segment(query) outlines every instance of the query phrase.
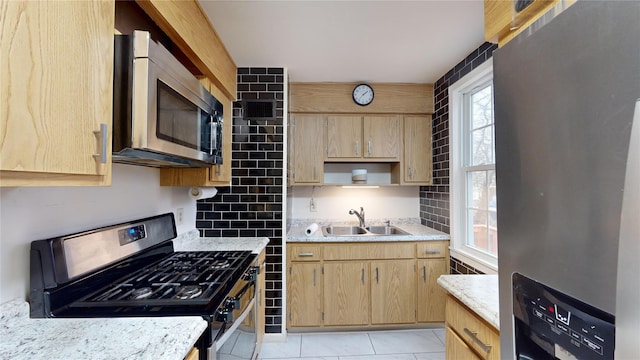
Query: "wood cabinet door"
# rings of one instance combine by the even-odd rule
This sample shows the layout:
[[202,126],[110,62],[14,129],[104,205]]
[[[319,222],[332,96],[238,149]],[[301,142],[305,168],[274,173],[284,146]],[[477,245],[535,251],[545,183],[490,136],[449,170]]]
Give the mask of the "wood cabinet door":
[[463,340],[459,338],[455,332],[451,330],[451,328],[447,326],[446,328],[445,341],[446,345],[445,350],[447,360],[481,360],[481,358],[476,355]]
[[366,158],[392,160],[400,160],[400,120],[398,116],[365,116],[363,120],[364,133],[363,142],[364,147],[362,155]]
[[409,183],[432,184],[432,127],[431,116],[426,115],[424,116],[404,116],[404,153],[403,178],[404,182]]
[[[111,160],[112,107],[115,9],[114,1],[93,1],[71,2],[49,1],[3,1],[1,29],[0,100],[3,109],[0,113],[0,167],[2,177],[1,186],[29,185],[106,185],[110,184]],[[100,130],[103,124],[107,126],[104,135],[93,133]]]
[[291,263],[289,267],[289,275],[287,279],[288,287],[287,293],[288,301],[287,305],[288,309],[289,326],[293,327],[300,326],[320,326],[322,323],[322,283],[320,263]]
[[292,178],[294,184],[321,184],[323,180],[324,157],[323,153],[324,143],[324,127],[322,115],[295,115],[292,120],[291,135],[290,143],[291,147],[290,151],[292,163]]
[[417,263],[418,274],[417,279],[417,322],[445,322],[445,317],[446,292],[437,284],[437,279],[440,275],[447,274],[447,262],[445,258],[440,259],[418,260]]
[[367,325],[369,321],[369,288],[370,284],[368,266],[367,262],[324,262],[324,324],[328,326],[351,325]]
[[327,132],[326,137],[327,146],[326,159],[361,158],[363,154],[362,133],[362,116],[336,116],[327,116]]
[[387,261],[371,261],[371,308],[372,324],[390,324],[413,323],[416,319],[415,264],[415,260],[391,260]]

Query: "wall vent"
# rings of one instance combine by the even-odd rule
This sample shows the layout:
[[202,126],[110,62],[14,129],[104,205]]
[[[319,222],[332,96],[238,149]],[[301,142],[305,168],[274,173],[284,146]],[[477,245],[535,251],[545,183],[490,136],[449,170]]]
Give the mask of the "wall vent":
[[248,120],[274,120],[276,117],[276,100],[242,100],[242,115],[243,119]]

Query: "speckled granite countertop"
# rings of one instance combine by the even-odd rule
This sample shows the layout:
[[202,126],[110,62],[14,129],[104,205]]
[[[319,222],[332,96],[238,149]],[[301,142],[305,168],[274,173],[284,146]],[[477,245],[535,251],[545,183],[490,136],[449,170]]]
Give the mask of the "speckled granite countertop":
[[[143,359],[172,359],[181,360],[186,356],[207,326],[206,321],[199,316],[168,317],[96,318],[60,319],[30,319],[29,314],[29,304],[23,300],[14,300],[0,305],[0,359],[58,360],[103,359],[115,360],[126,359],[136,360]],[[248,238],[200,238],[198,230],[193,230],[178,236],[174,241],[175,251],[205,251],[248,250],[259,254],[268,245],[269,239],[264,237]]]
[[29,304],[22,300],[14,300],[0,305],[0,359],[24,360],[62,360],[107,359],[111,360],[126,359],[172,359],[181,360],[186,356],[207,326],[204,319],[196,316],[182,317],[109,318],[69,319],[29,319]]
[[442,275],[437,279],[438,284],[489,323],[499,330],[499,312],[498,275]]
[[[384,241],[419,241],[450,240],[450,235],[420,224],[419,219],[398,219],[395,221],[391,221],[391,225],[399,228],[409,233],[411,235],[391,235],[343,236],[329,236],[325,237],[320,228],[329,224],[340,225],[357,225],[357,223],[341,223],[333,221],[319,221],[307,220],[309,221],[294,220],[287,234],[287,242],[361,242]],[[319,226],[318,230],[309,236],[305,235],[305,230],[310,224],[316,222]],[[380,225],[385,224],[383,220],[378,221],[374,220],[370,222],[367,220],[367,225]]]
[[175,251],[223,251],[236,250],[251,251],[257,255],[267,246],[269,239],[265,237],[222,237],[218,238],[208,237],[200,237],[198,230],[192,230],[188,232],[180,235],[173,241]]

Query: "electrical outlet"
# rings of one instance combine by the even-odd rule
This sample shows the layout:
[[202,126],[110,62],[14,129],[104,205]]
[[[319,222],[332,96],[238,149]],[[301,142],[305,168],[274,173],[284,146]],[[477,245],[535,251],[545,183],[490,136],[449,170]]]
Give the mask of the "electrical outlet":
[[312,197],[310,200],[309,206],[310,212],[317,212],[317,208],[315,200]]
[[176,221],[177,225],[182,225],[184,220],[184,209],[182,208],[177,208],[176,215]]

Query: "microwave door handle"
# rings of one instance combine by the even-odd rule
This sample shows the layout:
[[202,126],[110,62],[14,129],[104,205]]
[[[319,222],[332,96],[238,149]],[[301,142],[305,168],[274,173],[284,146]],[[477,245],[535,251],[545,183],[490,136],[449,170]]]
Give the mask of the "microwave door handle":
[[212,156],[214,155],[214,151],[217,147],[217,125],[214,121],[214,115],[210,115],[209,117],[210,135],[210,140],[209,155]]

